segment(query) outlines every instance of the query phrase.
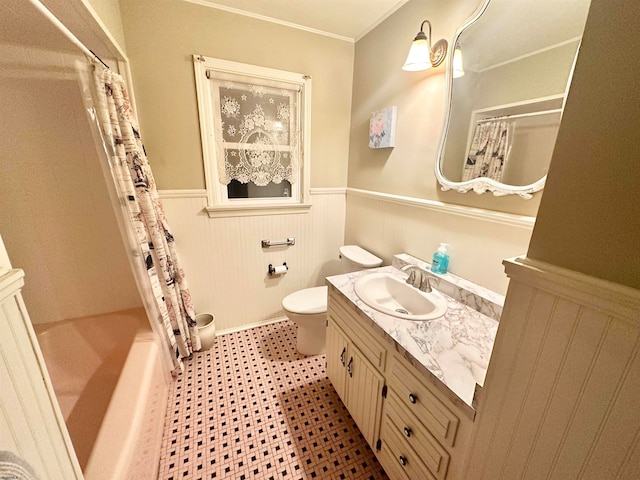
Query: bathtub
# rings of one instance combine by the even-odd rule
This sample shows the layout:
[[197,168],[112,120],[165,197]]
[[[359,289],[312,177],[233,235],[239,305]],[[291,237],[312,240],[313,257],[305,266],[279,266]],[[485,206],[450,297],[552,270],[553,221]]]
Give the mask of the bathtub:
[[168,391],[168,384],[164,375],[157,345],[143,309],[139,308],[83,318],[34,325],[42,352],[79,461],[86,480],[155,479],[157,475]]

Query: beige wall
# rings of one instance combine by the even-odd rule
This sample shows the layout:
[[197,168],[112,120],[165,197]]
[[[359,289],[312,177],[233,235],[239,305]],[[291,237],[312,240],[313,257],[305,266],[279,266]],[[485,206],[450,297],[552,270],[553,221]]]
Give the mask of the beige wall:
[[362,245],[385,260],[385,264],[390,264],[394,253],[406,252],[430,262],[439,242],[450,243],[450,271],[456,274],[501,294],[506,292],[508,284],[501,261],[505,258],[520,255],[526,250],[531,234],[531,226],[518,226],[497,220],[474,217],[465,212],[459,214],[400,201],[390,201],[365,195],[349,194],[347,198],[346,242]]
[[[425,72],[411,73],[400,70],[410,42],[423,18],[432,20],[434,38],[450,38],[458,27],[478,7],[479,0],[455,2],[436,1],[426,8],[423,1],[412,0],[355,45],[351,119],[346,111],[350,100],[352,44],[179,1],[124,0],[120,3],[145,142],[161,189],[203,188],[204,184],[191,57],[193,53],[312,74],[314,79],[313,156],[312,186],[344,186],[347,172],[347,133],[351,127],[348,167],[348,187],[524,215],[536,215],[541,193],[532,200],[441,191],[433,172],[441,130],[445,79],[443,67]],[[628,253],[637,243],[637,228],[626,213],[633,211],[624,195],[637,185],[637,172],[617,164],[603,184],[601,158],[610,157],[605,150],[613,151],[618,158],[627,158],[637,145],[621,146],[634,135],[625,128],[638,124],[636,116],[619,126],[620,113],[631,117],[629,95],[608,104],[611,91],[629,91],[637,82],[636,71],[618,71],[613,79],[614,66],[602,68],[601,49],[590,42],[581,48],[592,50],[580,68],[585,70],[573,96],[583,97],[586,103],[574,100],[572,120],[563,122],[564,139],[561,152],[555,152],[555,177],[545,190],[554,198],[548,201],[529,254],[571,268],[598,254],[601,260],[590,263],[589,271],[606,270],[606,245],[613,244],[614,256],[628,260],[612,269],[614,273],[598,272],[603,278],[633,276],[634,257]],[[455,238],[460,260],[480,255],[494,267],[478,274],[478,268],[452,258],[452,271],[503,292],[506,281],[499,265],[502,258],[527,249],[529,235],[518,226],[513,229],[471,228],[461,217],[444,215],[437,219],[425,219],[418,209],[409,214],[423,224],[424,239],[392,224],[384,232],[377,228],[374,207],[347,202],[345,239],[375,246],[376,253],[386,258],[407,246],[410,252],[427,260],[439,242]],[[367,140],[369,113],[392,104],[398,106],[397,148],[370,151]],[[591,142],[606,124],[618,125],[614,140]],[[633,234],[614,241],[600,223],[603,218],[611,232],[623,225]],[[628,51],[629,40],[605,46],[619,57]],[[610,30],[605,23],[599,25],[591,18],[591,37]],[[587,135],[580,131],[586,115],[593,130]],[[619,210],[604,195],[625,205]],[[609,116],[604,122],[595,113],[602,110]],[[391,221],[402,222],[402,218],[392,215]],[[570,167],[580,159],[576,172]],[[174,92],[163,99],[164,91]],[[602,152],[592,157],[590,151]]]
[[[444,202],[445,206],[452,204],[528,216],[535,216],[540,194],[528,201],[515,197],[495,197],[489,194],[442,192],[434,174],[434,166],[439,146],[444,110],[445,84],[445,66],[421,72],[406,72],[401,69],[411,42],[424,18],[431,20],[434,39],[451,38],[455,32],[479,6],[479,0],[429,2],[428,8],[422,0],[412,0],[356,44],[348,187],[411,198],[409,202],[398,202],[383,198],[373,201],[366,201],[354,195],[347,195],[346,243],[359,243],[388,260],[394,253],[404,251],[429,261],[440,242],[450,243],[451,261],[450,268],[453,273],[504,294],[508,283],[500,262],[506,257],[525,253],[531,234],[531,226],[477,217],[471,218],[450,213],[446,208],[438,210],[421,206],[419,201]],[[396,148],[373,150],[368,148],[368,127],[370,112],[392,105],[398,106]]]
[[126,47],[123,27],[121,18],[121,14],[118,0],[84,0],[95,12],[118,44],[121,49],[126,52]]
[[354,45],[347,42],[179,0],[121,0],[120,4],[143,138],[160,189],[196,189],[205,187],[192,59],[195,54],[312,75],[312,158],[311,187],[346,187]]
[[[479,196],[472,193],[442,192],[434,174],[434,168],[442,130],[445,90],[445,65],[422,72],[406,72],[401,70],[411,42],[424,18],[432,22],[434,39],[449,39],[482,2],[475,0],[452,2],[441,1],[429,2],[428,8],[422,0],[412,0],[356,44],[348,187],[370,190],[481,208],[534,216],[537,209],[540,194],[528,201],[512,197],[495,198],[490,193]],[[373,150],[368,148],[368,129],[370,112],[392,105],[398,106],[396,148]]]
[[640,17],[640,3],[629,0],[592,0],[584,37],[549,173],[549,178],[527,256],[596,277],[640,289],[640,203],[636,197],[640,189],[640,170],[638,159],[640,148],[640,115],[639,102],[640,65],[628,59],[635,57],[640,46],[637,28]]
[[[0,45],[0,59],[15,59],[10,63],[0,63],[0,115],[7,120],[0,132],[0,230],[13,265],[24,270],[26,275],[23,295],[33,323],[42,323],[138,307],[141,303],[118,227],[83,104],[80,85],[72,67],[74,57],[31,48]],[[25,63],[16,64],[18,58]]]
[[565,93],[570,72],[573,65],[578,45],[574,42],[541,52],[536,55],[526,57],[514,62],[482,72],[478,80],[478,97],[471,109],[487,108],[498,105],[525,101],[542,97],[561,94]]
[[[324,276],[336,273],[338,248],[344,241],[345,202],[343,189],[325,191],[323,187],[346,187],[354,48],[352,43],[177,0],[122,0],[120,4],[143,138],[160,190],[181,190],[162,199],[185,266],[196,310],[214,312],[218,330],[233,329],[282,316],[281,301],[284,296],[297,289],[324,284]],[[307,74],[312,76],[311,212],[303,214],[210,219],[203,211],[206,201],[202,193],[193,190],[205,188],[192,58],[194,54]],[[296,238],[296,245],[287,248],[261,249],[261,239],[279,241],[292,236]],[[284,277],[268,278],[268,264],[279,265],[286,261],[291,270]],[[255,302],[245,302],[246,298],[260,299]]]

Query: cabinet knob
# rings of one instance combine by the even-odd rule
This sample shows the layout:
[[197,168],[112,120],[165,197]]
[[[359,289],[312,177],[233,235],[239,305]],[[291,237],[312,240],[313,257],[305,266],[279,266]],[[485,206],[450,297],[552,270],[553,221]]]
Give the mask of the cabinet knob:
[[344,356],[346,352],[346,347],[344,347],[340,355],[340,361],[343,367],[345,366],[345,361]]
[[407,464],[407,458],[401,455],[399,457],[399,461],[402,466],[406,466]]
[[348,363],[347,368],[348,373],[351,378],[353,375],[352,366],[351,366],[353,361],[353,357],[351,357]]
[[416,396],[412,393],[410,393],[409,396],[409,400],[412,404],[416,404],[417,402],[417,396]]
[[403,429],[403,431],[406,437],[411,437],[412,431],[410,428],[405,426]]

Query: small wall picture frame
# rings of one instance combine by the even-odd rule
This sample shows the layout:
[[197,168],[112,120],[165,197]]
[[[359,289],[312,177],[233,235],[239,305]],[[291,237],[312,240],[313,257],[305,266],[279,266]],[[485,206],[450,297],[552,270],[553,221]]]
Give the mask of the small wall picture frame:
[[375,149],[382,148],[391,148],[395,146],[395,138],[397,118],[397,106],[390,106],[371,113],[370,118],[369,141],[369,148]]

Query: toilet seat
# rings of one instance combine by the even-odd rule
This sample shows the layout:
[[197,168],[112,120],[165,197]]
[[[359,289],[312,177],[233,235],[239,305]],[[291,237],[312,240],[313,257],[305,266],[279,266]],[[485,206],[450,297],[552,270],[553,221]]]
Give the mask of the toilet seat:
[[284,309],[292,313],[307,314],[307,315],[325,313],[327,310],[327,305],[328,287],[325,286],[309,288],[291,293],[282,300],[282,305]]

